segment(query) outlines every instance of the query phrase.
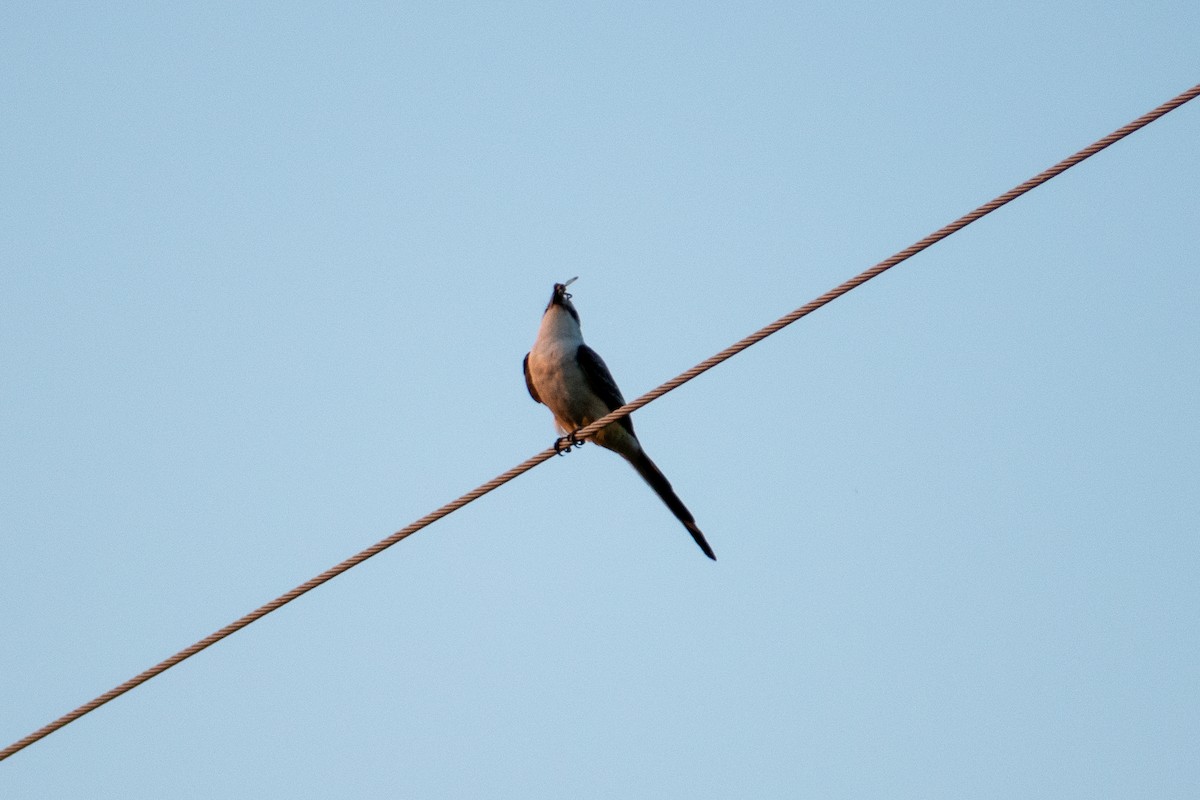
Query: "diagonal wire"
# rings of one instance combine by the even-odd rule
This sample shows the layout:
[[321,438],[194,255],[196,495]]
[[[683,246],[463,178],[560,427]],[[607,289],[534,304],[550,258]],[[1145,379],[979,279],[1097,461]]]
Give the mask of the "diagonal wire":
[[[917,242],[723,350],[667,382],[592,423],[575,434],[582,440],[592,436],[602,428],[642,407],[778,331],[1049,180],[1200,95],[1198,84],[1019,185],[941,228]],[[550,447],[465,494],[220,629],[190,646],[1,750],[1,761],[156,676],[395,544],[410,535],[499,487],[555,455],[555,449]]]
[[602,428],[640,408],[814,311],[1033,189],[1200,95],[1200,83],[1154,109],[983,205],[957,219],[906,248],[757,331],[577,432],[577,439],[592,436]]

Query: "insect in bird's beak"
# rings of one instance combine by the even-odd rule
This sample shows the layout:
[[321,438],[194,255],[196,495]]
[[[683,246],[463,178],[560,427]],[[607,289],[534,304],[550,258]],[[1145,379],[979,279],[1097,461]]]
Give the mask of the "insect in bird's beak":
[[557,288],[563,298],[567,299],[571,299],[572,295],[566,292],[567,287],[578,279],[578,275],[557,286]]

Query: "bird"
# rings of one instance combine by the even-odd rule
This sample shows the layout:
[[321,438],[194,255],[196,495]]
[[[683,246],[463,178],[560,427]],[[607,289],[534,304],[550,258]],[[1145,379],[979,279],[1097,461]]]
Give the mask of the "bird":
[[[523,366],[526,386],[534,401],[546,405],[553,414],[557,428],[566,436],[555,445],[557,450],[563,443],[578,444],[574,433],[626,403],[604,360],[583,341],[579,314],[571,302],[572,296],[565,290],[577,277],[565,282],[554,284],[553,292],[543,314],[534,344],[525,357]],[[618,454],[628,461],[688,531],[706,556],[715,561],[716,556],[688,509],[676,494],[666,477],[645,452],[634,430],[632,419],[628,415],[598,431],[594,437],[595,443]]]

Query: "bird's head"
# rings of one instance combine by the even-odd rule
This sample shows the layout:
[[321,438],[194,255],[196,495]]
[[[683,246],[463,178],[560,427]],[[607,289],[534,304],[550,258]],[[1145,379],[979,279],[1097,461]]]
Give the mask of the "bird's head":
[[567,287],[578,278],[574,277],[563,283],[556,283],[554,286],[552,296],[546,308],[547,312],[556,307],[560,307],[573,317],[578,324],[579,316],[571,301],[572,295],[566,291]]

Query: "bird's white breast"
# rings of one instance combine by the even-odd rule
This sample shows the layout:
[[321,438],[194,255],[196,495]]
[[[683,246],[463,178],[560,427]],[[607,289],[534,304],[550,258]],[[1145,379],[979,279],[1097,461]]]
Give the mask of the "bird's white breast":
[[537,338],[529,354],[529,366],[531,379],[539,397],[553,412],[558,427],[565,432],[570,432],[606,414],[608,410],[590,389],[577,361],[577,351],[583,340],[578,324],[570,314],[560,308],[552,307],[544,315]]

